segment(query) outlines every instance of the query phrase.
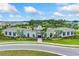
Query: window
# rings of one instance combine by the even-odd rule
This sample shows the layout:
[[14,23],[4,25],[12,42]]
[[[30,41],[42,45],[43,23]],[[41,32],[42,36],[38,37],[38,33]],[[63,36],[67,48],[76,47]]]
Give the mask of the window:
[[6,30],[5,35],[7,35],[7,31]]
[[75,33],[71,32],[71,36],[72,35]]
[[65,32],[63,32],[63,36],[65,36]]
[[35,37],[34,33],[33,36],[34,37]]
[[52,37],[52,33],[50,33],[50,37]]
[[9,32],[9,35],[11,35],[11,32]]
[[69,35],[69,32],[67,32],[67,35]]
[[29,33],[28,32],[27,37],[29,37]]
[[13,32],[13,36],[16,36],[16,33]]

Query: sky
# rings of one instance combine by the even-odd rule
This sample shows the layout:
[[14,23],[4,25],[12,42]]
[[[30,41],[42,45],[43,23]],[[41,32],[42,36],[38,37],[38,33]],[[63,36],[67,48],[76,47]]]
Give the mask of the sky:
[[79,4],[77,3],[0,3],[0,21],[28,21],[32,19],[37,20],[54,19],[59,19],[74,20],[79,20]]

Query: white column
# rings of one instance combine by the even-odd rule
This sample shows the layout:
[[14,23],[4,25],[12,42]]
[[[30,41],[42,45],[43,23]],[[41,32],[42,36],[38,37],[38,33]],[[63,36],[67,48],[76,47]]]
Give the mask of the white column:
[[67,36],[67,32],[65,32],[66,38]]
[[11,36],[14,36],[13,33],[14,32],[11,32]]
[[72,36],[71,31],[70,32],[70,36]]

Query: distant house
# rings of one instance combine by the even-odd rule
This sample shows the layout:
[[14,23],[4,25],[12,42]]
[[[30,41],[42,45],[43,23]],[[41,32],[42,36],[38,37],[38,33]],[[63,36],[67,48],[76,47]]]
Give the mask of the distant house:
[[[75,32],[75,30],[71,28],[47,28],[47,30],[43,33],[42,34],[43,30],[42,26],[38,25],[40,26],[33,28],[35,29],[29,28],[8,28],[3,30],[3,34],[6,36],[10,36],[15,37],[19,36],[30,37],[34,38],[41,37],[47,37],[51,38],[56,37],[63,37],[74,36]],[[45,34],[44,35],[44,33],[45,33]]]
[[29,22],[25,21],[0,21],[0,26],[10,25],[13,26],[18,25],[22,25],[29,24]]

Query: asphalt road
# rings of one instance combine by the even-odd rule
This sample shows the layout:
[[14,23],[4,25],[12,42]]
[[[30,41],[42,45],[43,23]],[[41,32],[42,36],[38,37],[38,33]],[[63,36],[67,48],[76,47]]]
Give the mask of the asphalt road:
[[63,55],[68,56],[79,56],[79,48],[75,48],[63,47],[50,45],[38,44],[8,44],[4,45],[0,45],[0,48],[1,52],[3,50],[30,50],[28,49],[33,50],[31,49],[36,50],[41,50],[53,52]]

